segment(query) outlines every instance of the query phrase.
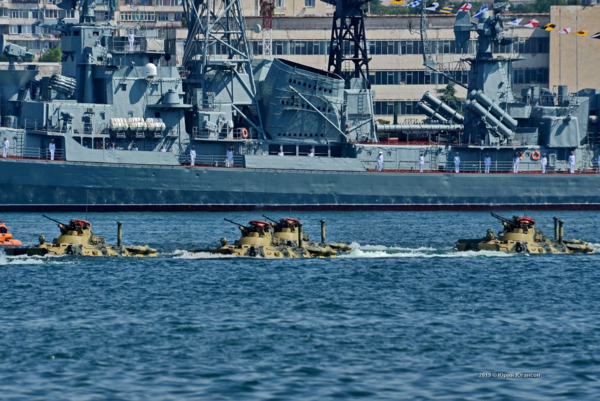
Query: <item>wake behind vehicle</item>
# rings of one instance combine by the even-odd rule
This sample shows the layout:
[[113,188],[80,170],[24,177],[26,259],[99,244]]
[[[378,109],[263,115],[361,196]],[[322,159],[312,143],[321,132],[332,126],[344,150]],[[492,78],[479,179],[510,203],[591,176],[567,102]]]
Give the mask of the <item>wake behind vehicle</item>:
[[564,239],[563,234],[563,227],[564,221],[554,217],[554,238],[544,235],[542,231],[536,228],[533,218],[513,216],[512,220],[492,213],[492,216],[500,220],[504,228],[496,237],[492,229],[488,229],[486,236],[480,239],[459,239],[455,246],[459,252],[468,251],[492,251],[515,254],[521,253],[536,254],[548,253],[561,254],[584,253],[591,253],[595,250],[590,244],[579,239]]
[[290,218],[284,218],[277,221],[264,216],[273,223],[257,220],[250,221],[247,226],[225,218],[225,220],[238,226],[241,232],[241,237],[232,244],[228,244],[227,238],[220,238],[221,246],[216,248],[192,252],[204,252],[215,254],[250,257],[275,258],[336,258],[339,252],[349,252],[353,249],[344,243],[325,243],[325,221],[321,220],[322,235],[321,242],[310,241],[309,236],[302,232],[302,224],[298,219]]
[[14,248],[6,249],[5,253],[10,256],[17,256],[21,255],[34,256],[57,255],[69,255],[92,256],[96,257],[103,256],[135,256],[142,257],[147,256],[152,257],[157,255],[157,251],[147,246],[125,246],[121,245],[122,233],[122,223],[118,222],[118,245],[107,245],[103,237],[97,236],[93,234],[91,223],[89,221],[78,219],[72,219],[67,225],[48,217],[44,216],[58,224],[61,234],[50,243],[46,243],[46,239],[43,235],[39,237],[39,244],[34,246],[21,248]]

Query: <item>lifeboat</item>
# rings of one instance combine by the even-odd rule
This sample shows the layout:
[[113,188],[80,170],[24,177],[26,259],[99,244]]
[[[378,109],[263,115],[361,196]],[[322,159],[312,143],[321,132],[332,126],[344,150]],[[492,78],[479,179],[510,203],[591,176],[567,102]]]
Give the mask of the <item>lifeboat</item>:
[[12,234],[9,233],[6,224],[0,221],[0,247],[15,246],[22,246],[22,242],[13,238]]

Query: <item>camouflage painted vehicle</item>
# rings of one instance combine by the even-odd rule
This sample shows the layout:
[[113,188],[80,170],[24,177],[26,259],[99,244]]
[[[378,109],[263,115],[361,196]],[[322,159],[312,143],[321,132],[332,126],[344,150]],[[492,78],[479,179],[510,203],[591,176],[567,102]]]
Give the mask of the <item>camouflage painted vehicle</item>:
[[[221,246],[217,248],[194,252],[205,252],[216,254],[251,257],[274,258],[336,258],[339,251],[348,252],[352,249],[344,244],[331,244],[323,242],[310,241],[308,235],[302,233],[302,224],[296,219],[286,218],[274,223],[257,220],[250,221],[247,226],[225,219],[227,221],[237,225],[241,232],[241,237],[232,244],[228,244],[227,238],[220,238]],[[322,221],[322,232],[324,236],[324,221]]]
[[590,244],[578,239],[567,239],[563,238],[563,221],[554,216],[554,238],[546,236],[540,230],[535,227],[535,222],[532,218],[514,216],[511,220],[492,213],[492,216],[500,220],[504,227],[497,237],[494,234],[492,229],[487,229],[487,235],[480,239],[459,239],[456,244],[456,248],[459,252],[466,251],[493,251],[518,254],[519,253],[537,254],[548,253],[560,254],[583,253],[591,253],[595,250]]
[[153,257],[157,255],[157,250],[146,246],[125,246],[121,245],[122,233],[122,223],[118,222],[118,245],[106,245],[103,237],[93,235],[91,223],[85,220],[73,219],[67,224],[60,223],[59,221],[44,216],[58,224],[61,234],[50,243],[46,243],[46,239],[43,235],[39,237],[39,244],[30,247],[6,249],[6,254],[10,256],[26,255],[31,256],[60,255],[73,255],[98,257],[105,256],[123,256],[128,257],[133,256],[144,257],[146,256]]

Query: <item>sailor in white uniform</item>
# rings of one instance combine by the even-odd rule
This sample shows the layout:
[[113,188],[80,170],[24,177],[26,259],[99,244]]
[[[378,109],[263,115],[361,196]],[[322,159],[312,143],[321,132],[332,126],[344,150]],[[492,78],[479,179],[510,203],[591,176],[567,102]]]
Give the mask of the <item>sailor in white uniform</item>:
[[571,152],[571,154],[568,159],[569,166],[569,170],[571,174],[574,173],[575,165],[575,157],[574,152]]
[[513,173],[518,173],[519,168],[520,158],[521,155],[519,151],[516,151],[514,155],[513,162]]
[[129,50],[130,51],[134,51],[134,47],[135,39],[133,32],[134,31],[130,31],[128,36]]
[[491,158],[487,152],[484,159],[485,173],[489,173],[490,172],[491,162]]
[[[3,141],[3,158],[7,158],[9,150],[10,144],[9,140],[5,137]],[[600,156],[599,159],[600,161]]]
[[284,154],[283,149],[284,148],[280,147],[278,152],[278,156],[282,156],[283,158]]
[[380,171],[384,170],[383,169],[384,162],[383,153],[380,151],[376,159],[378,164],[377,170]]
[[308,157],[314,157],[314,149],[311,148],[307,156]]
[[191,150],[190,151],[191,166],[193,166],[195,165],[195,161],[196,155],[195,146],[192,146]]
[[131,149],[131,151],[138,151],[138,148],[136,144],[134,142]]
[[164,145],[163,145],[160,150],[160,152],[164,152],[162,153],[166,152],[166,149]]
[[546,167],[548,162],[546,154],[543,154],[541,159],[542,173],[543,174],[547,173],[546,172]]
[[49,145],[50,156],[50,160],[54,160],[55,150],[56,152],[56,146],[53,139],[52,139]]
[[227,160],[226,166],[229,167],[233,167],[233,159],[234,147],[230,145],[229,149],[226,154]]
[[455,173],[459,173],[460,165],[460,159],[459,154],[460,153],[456,152],[454,160],[455,168]]
[[425,164],[424,158],[424,154],[422,153],[420,153],[420,155],[418,159],[419,163],[419,171],[422,173],[424,169],[424,162]]
[[598,156],[597,162],[598,160],[598,171],[600,174],[600,153]]

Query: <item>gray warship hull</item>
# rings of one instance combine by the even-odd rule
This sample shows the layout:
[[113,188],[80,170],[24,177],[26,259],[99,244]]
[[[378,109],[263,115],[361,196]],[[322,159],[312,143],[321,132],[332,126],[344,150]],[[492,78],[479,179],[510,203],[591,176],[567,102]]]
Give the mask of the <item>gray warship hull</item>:
[[0,211],[150,211],[154,210],[177,211],[223,211],[260,209],[277,210],[445,210],[556,209],[600,209],[600,176],[596,174],[476,174],[388,172],[358,172],[245,168],[193,167],[33,161],[8,159],[1,161],[2,173],[0,177]]

